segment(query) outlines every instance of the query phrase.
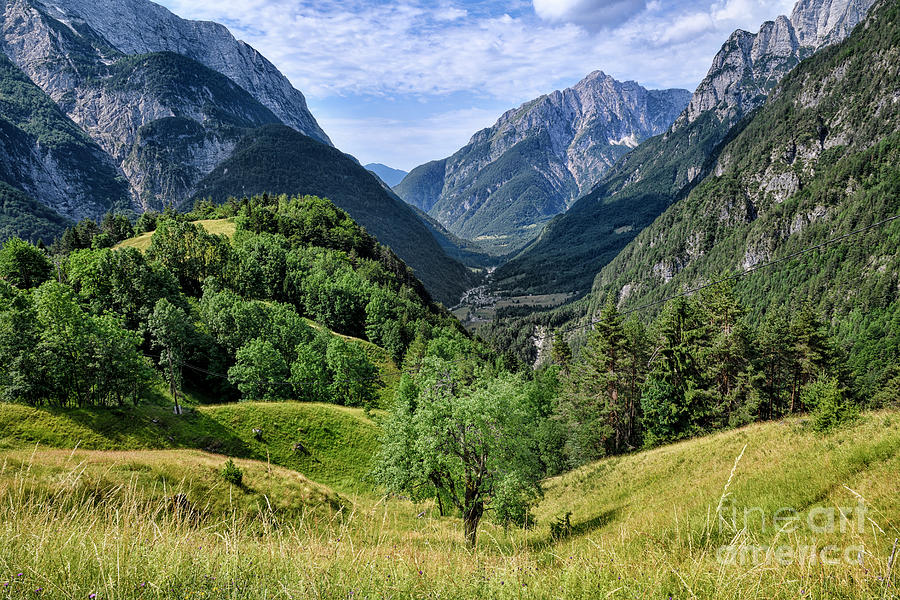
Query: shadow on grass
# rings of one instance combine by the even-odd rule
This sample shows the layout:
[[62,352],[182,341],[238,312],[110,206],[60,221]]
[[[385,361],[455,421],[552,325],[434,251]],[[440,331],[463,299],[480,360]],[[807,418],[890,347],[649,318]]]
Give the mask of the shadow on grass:
[[561,541],[574,537],[579,537],[589,534],[606,526],[617,517],[620,512],[620,508],[616,507],[601,513],[593,518],[577,523],[573,523],[569,531],[555,537],[551,535],[532,541],[531,544],[533,550],[541,550],[551,546]]
[[[148,403],[140,405],[109,408],[46,408],[40,409],[56,419],[64,419],[81,428],[87,429],[96,437],[82,440],[75,429],[68,435],[72,438],[64,441],[62,447],[73,447],[76,443],[80,449],[91,450],[193,449],[242,458],[259,458],[241,438],[231,429],[201,412],[190,410],[181,415],[174,415],[171,405]],[[36,439],[37,442],[57,447],[64,440]]]

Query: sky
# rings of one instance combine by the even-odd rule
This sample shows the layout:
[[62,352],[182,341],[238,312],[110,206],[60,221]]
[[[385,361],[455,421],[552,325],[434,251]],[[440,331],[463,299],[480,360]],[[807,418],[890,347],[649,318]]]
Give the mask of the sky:
[[405,171],[425,162],[449,156],[466,143],[475,132],[494,123],[502,113],[540,95],[572,86],[593,70],[602,70],[619,80],[633,80],[651,89],[681,87],[692,91],[704,77],[716,52],[735,28],[756,32],[762,22],[790,12],[793,0],[219,0],[156,0],[184,18],[211,20],[226,24],[235,36],[252,45],[276,65],[306,97],[312,113],[337,147],[356,156],[362,163],[379,162]]

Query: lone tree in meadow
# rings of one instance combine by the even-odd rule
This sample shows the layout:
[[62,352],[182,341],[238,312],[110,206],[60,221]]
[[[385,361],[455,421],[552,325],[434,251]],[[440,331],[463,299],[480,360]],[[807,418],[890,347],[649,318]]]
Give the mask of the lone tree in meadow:
[[529,506],[540,494],[541,465],[530,438],[534,421],[521,397],[522,383],[516,376],[506,375],[482,384],[464,387],[451,368],[441,368],[444,361],[428,358],[429,363],[424,370],[431,373],[414,383],[407,377],[401,386],[399,399],[384,428],[385,434],[374,472],[375,478],[391,492],[407,494],[417,501],[435,497],[440,501],[448,501],[463,518],[465,539],[470,546],[475,547],[479,523],[487,510],[492,510],[501,522],[525,523]]

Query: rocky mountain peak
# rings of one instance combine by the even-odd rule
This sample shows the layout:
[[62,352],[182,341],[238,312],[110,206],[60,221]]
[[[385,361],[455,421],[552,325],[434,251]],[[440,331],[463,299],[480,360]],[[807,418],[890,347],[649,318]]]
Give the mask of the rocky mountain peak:
[[549,218],[563,211],[582,193],[588,189],[623,155],[647,138],[665,131],[687,102],[691,94],[685,90],[647,90],[634,81],[621,82],[599,70],[593,72],[572,87],[546,94],[504,113],[494,125],[475,134],[468,144],[448,159],[416,168],[395,190],[407,201],[426,211],[455,234],[467,238],[481,238],[507,252],[536,235]]
[[865,16],[876,0],[798,0],[790,19],[785,16],[763,23],[756,34],[741,30],[735,31],[717,54],[706,77],[697,88],[685,112],[677,119],[673,128],[677,129],[692,123],[709,111],[715,111],[716,116],[726,127],[730,127],[750,111],[761,105],[768,93],[782,77],[802,60],[822,47],[843,40]]
[[58,21],[74,26],[86,24],[123,54],[142,54],[156,52],[174,52],[192,59],[230,78],[276,115],[281,121],[304,134],[331,145],[330,141],[309,111],[304,97],[275,66],[251,46],[235,38],[225,26],[214,22],[186,20],[172,13],[167,9],[148,0],[34,0],[35,6]]
[[790,20],[795,29],[799,43],[803,46],[818,48],[838,42],[849,36],[852,30],[866,15],[874,3],[874,0],[799,0],[795,6]]

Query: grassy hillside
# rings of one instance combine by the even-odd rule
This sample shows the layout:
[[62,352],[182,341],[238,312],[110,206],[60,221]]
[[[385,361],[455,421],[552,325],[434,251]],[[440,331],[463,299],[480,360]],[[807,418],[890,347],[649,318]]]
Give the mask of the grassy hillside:
[[[402,499],[361,500],[342,519],[286,519],[275,527],[241,516],[200,527],[149,508],[136,496],[122,504],[96,496],[81,500],[60,484],[55,503],[38,502],[22,491],[23,483],[74,472],[74,464],[115,465],[126,472],[173,468],[156,464],[166,453],[115,454],[101,460],[90,453],[50,452],[2,451],[6,464],[0,476],[0,583],[9,582],[7,597],[21,597],[39,588],[77,598],[96,593],[98,598],[369,598],[771,598],[775,599],[896,598],[900,576],[887,565],[895,539],[900,536],[900,501],[896,493],[896,474],[900,468],[900,412],[867,413],[855,425],[826,436],[813,433],[798,420],[760,424],[625,457],[604,460],[546,482],[546,495],[535,511],[537,525],[529,532],[486,524],[478,551],[467,551],[455,518],[440,518],[432,506],[416,506]],[[801,559],[753,562],[751,547],[769,546],[817,552],[834,545],[839,565]],[[805,522],[813,508],[855,507],[864,498],[866,510],[862,527],[854,520],[827,532],[827,512],[814,513],[824,531],[817,532]],[[802,519],[793,530],[772,521],[778,508],[793,509]],[[731,565],[718,562],[730,545],[745,549],[747,560]],[[554,538],[549,525],[569,511],[572,529]],[[175,454],[205,463],[208,454]],[[744,509],[753,511],[743,527]],[[256,478],[261,472],[244,463]]]
[[[198,407],[182,417],[175,416],[168,406],[145,405],[134,408],[65,410],[41,409],[18,405],[0,405],[0,448],[19,449],[28,447],[75,448],[86,450],[128,451],[158,449],[196,449],[266,462],[298,471],[313,480],[333,487],[342,492],[366,493],[372,488],[363,481],[376,445],[377,431],[375,423],[360,410],[325,404],[290,403],[247,403]],[[261,430],[260,439],[254,434],[254,429]]]
[[[271,511],[284,518],[302,517],[307,511],[321,508],[340,509],[343,505],[340,497],[326,487],[311,481],[298,472],[258,461],[237,459],[235,463],[243,473],[242,485],[232,485],[220,475],[226,460],[222,456],[194,450],[124,451],[101,451],[32,449],[4,452],[0,479],[0,489],[17,485],[33,499],[63,497],[75,502],[80,498],[94,498],[113,505],[135,503],[150,511],[182,510],[201,519],[216,519],[234,514],[252,516]],[[181,493],[190,504],[176,506],[171,499]]]
[[[196,221],[196,224],[201,225],[208,233],[216,235],[224,235],[230,239],[235,234],[235,222],[231,219],[210,219]],[[135,237],[123,241],[117,244],[116,248],[134,247],[144,253],[150,246],[154,231],[143,233]]]

